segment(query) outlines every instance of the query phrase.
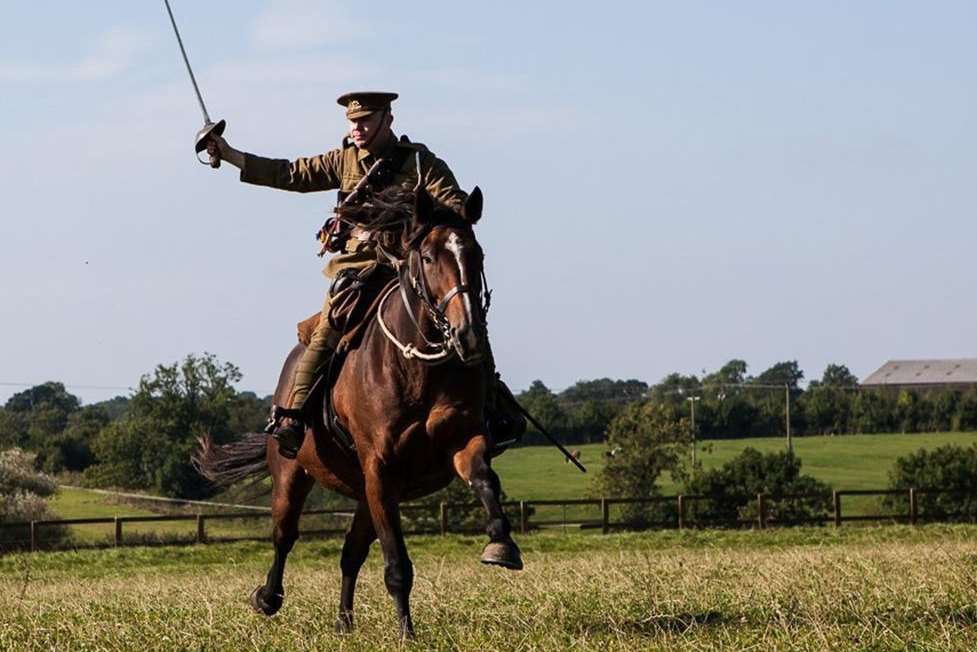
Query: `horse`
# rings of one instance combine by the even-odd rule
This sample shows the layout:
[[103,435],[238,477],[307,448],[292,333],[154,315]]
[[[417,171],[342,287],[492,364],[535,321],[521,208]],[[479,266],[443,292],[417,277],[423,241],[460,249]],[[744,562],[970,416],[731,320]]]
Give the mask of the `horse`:
[[[374,540],[379,540],[384,560],[384,583],[394,602],[401,636],[410,639],[414,633],[409,601],[414,575],[400,523],[399,503],[424,496],[447,486],[456,476],[466,483],[486,509],[488,539],[480,561],[518,571],[524,565],[500,501],[501,483],[491,464],[494,442],[485,425],[484,413],[488,376],[483,365],[488,354],[483,253],[472,231],[482,212],[482,193],[476,186],[460,213],[436,204],[424,190],[385,192],[360,211],[402,216],[404,225],[399,241],[401,257],[389,255],[400,280],[382,295],[376,317],[365,327],[359,346],[349,351],[330,391],[335,415],[353,439],[354,454],[324,428],[328,403],[316,399],[317,417],[294,460],[279,455],[275,439],[255,432],[238,442],[217,447],[204,438],[194,458],[199,470],[213,482],[226,485],[250,477],[271,475],[274,559],[265,582],[252,592],[251,603],[255,610],[270,617],[283,606],[283,577],[286,560],[298,537],[298,523],[305,499],[316,482],[358,501],[339,559],[342,581],[336,628],[341,634],[353,631],[353,604],[357,575]],[[287,404],[293,369],[303,349],[299,343],[286,358],[273,399],[276,405]]]

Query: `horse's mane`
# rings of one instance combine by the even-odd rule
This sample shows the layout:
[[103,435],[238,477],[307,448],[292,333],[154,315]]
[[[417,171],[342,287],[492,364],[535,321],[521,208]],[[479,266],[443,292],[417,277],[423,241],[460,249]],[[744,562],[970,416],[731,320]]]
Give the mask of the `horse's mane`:
[[419,225],[414,220],[415,201],[416,195],[414,191],[397,186],[392,186],[377,193],[369,195],[364,201],[338,207],[335,212],[342,221],[368,231],[386,233],[399,235],[404,245],[413,244],[435,226],[448,226],[458,228],[470,228],[470,224],[454,209],[440,202],[434,202],[431,220]]

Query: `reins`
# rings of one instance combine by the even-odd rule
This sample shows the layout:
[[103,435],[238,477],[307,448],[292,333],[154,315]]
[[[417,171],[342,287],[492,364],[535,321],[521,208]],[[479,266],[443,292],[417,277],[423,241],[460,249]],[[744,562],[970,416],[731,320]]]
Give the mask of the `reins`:
[[[450,332],[451,326],[444,312],[453,299],[466,293],[474,294],[476,289],[466,284],[459,284],[450,289],[436,305],[431,295],[421,263],[416,265],[417,271],[415,276],[415,263],[420,259],[420,253],[415,249],[409,249],[406,259],[398,258],[380,246],[380,251],[397,271],[399,278],[397,285],[391,286],[384,294],[380,301],[377,311],[377,320],[382,332],[407,360],[416,359],[428,364],[439,364],[451,358],[456,353],[450,343]],[[383,314],[388,298],[399,287],[404,309],[425,346],[434,350],[430,352],[421,351],[415,344],[401,342],[383,320]],[[408,285],[419,298],[441,336],[440,342],[433,342],[427,336],[414,312],[407,290]],[[491,292],[488,288],[484,267],[480,271],[483,287],[483,301],[478,303],[483,321],[491,304]],[[414,238],[418,241],[423,238]]]

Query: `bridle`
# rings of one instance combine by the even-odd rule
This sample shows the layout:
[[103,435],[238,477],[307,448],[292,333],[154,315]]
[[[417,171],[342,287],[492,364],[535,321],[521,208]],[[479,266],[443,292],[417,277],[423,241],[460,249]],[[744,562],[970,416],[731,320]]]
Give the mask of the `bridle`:
[[[456,352],[451,343],[451,325],[444,312],[452,300],[465,294],[473,295],[473,305],[478,306],[479,317],[483,324],[491,304],[491,294],[483,266],[480,272],[482,287],[481,294],[472,285],[460,283],[452,287],[437,303],[431,292],[423,268],[422,254],[415,245],[409,249],[405,258],[396,257],[381,247],[380,251],[397,271],[399,280],[386,291],[380,301],[377,312],[377,320],[382,332],[396,347],[406,359],[416,359],[429,364],[438,364],[451,358]],[[383,313],[388,297],[399,288],[404,309],[428,351],[421,351],[414,344],[400,342],[383,320]],[[415,313],[408,288],[418,297],[440,336],[438,341],[433,341],[427,337]],[[415,243],[421,243],[432,227],[427,229],[413,239]]]

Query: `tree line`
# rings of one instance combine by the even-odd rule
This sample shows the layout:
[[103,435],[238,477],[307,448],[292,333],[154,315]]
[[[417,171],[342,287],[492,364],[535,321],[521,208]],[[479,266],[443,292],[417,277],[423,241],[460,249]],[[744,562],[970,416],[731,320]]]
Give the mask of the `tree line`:
[[[946,388],[927,390],[903,389],[898,391],[860,388],[856,376],[843,364],[828,364],[820,379],[813,380],[804,388],[800,387],[805,375],[796,361],[779,362],[755,376],[749,374],[746,361],[733,359],[714,372],[699,376],[671,373],[651,387],[640,381],[613,381],[609,379],[582,381],[562,392],[554,393],[539,380],[516,397],[548,430],[568,443],[604,442],[607,429],[629,403],[642,400],[671,407],[673,412],[688,419],[697,437],[711,439],[780,436],[786,435],[788,398],[790,407],[790,428],[793,435],[815,435],[901,432],[966,431],[977,430],[977,388],[962,389]],[[528,442],[537,443],[542,438],[530,427]]]
[[16,448],[32,452],[35,467],[48,473],[81,472],[80,480],[89,485],[143,490],[162,495],[194,499],[210,495],[214,491],[189,463],[197,438],[207,433],[219,443],[230,441],[236,435],[262,428],[269,412],[270,397],[260,398],[251,392],[239,392],[233,385],[242,378],[237,367],[206,354],[188,356],[183,362],[157,366],[153,373],[143,376],[130,396],[85,406],[59,382],[48,382],[13,395],[0,411],[0,449]]
[[[844,365],[832,364],[803,390],[800,386],[804,376],[796,361],[779,362],[756,376],[749,375],[746,362],[735,358],[714,372],[699,376],[671,373],[654,387],[640,380],[586,379],[556,393],[538,379],[516,397],[549,431],[568,444],[606,441],[614,428],[634,423],[635,413],[655,405],[695,438],[725,438],[784,435],[786,403],[790,396],[790,425],[794,435],[811,434],[977,430],[977,391],[946,390],[926,392],[856,391],[858,381]],[[76,472],[87,484],[144,490],[163,495],[188,498],[206,497],[212,491],[190,466],[189,458],[198,437],[208,432],[218,444],[263,427],[271,399],[235,389],[242,376],[236,366],[206,354],[190,356],[178,363],[158,365],[153,372],[142,377],[131,395],[85,406],[59,382],[48,382],[13,395],[0,410],[0,450],[17,448],[32,452],[35,468],[49,473]],[[546,440],[531,426],[522,444],[541,444]],[[691,411],[695,409],[694,430]]]

